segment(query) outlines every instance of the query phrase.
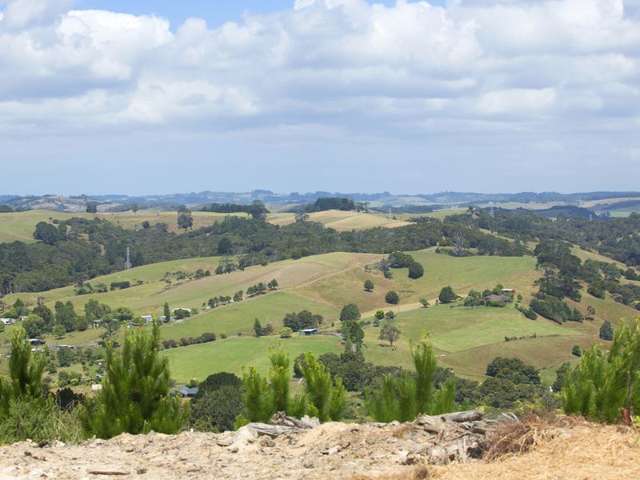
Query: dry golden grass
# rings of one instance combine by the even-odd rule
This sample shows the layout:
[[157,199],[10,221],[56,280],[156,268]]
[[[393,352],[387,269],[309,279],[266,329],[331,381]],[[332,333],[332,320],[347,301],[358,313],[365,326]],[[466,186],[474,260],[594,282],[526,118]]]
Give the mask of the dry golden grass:
[[419,466],[409,472],[405,470],[395,475],[379,477],[358,476],[352,480],[409,480],[430,478],[436,480],[629,480],[640,479],[640,432],[627,427],[592,424],[583,420],[563,418],[550,423],[540,419],[529,420],[522,426],[504,433],[503,441],[494,444],[493,459],[447,466]]

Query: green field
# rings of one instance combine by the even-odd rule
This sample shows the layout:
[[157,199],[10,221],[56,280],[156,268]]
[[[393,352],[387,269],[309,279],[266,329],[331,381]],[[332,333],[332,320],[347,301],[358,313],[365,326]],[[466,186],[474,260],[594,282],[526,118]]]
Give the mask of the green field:
[[[465,296],[470,289],[483,290],[499,283],[522,294],[526,305],[540,272],[536,270],[534,257],[473,257],[455,258],[430,249],[411,253],[424,266],[425,276],[417,280],[408,279],[406,268],[393,270],[393,279],[385,279],[379,271],[367,267],[382,259],[380,254],[333,253],[251,267],[242,272],[168,283],[163,280],[167,272],[194,272],[198,269],[214,269],[220,259],[214,257],[168,262],[141,267],[92,280],[93,284],[124,280],[144,283],[129,289],[85,296],[75,296],[71,287],[38,294],[18,295],[33,307],[39,295],[50,305],[59,300],[72,300],[80,313],[90,297],[115,307],[128,306],[139,314],[160,314],[165,301],[173,307],[199,308],[201,312],[192,318],[161,326],[162,339],[196,337],[206,332],[228,335],[228,339],[207,344],[174,349],[166,353],[179,381],[203,377],[218,370],[239,371],[244,364],[266,365],[269,346],[281,341],[277,336],[260,339],[250,338],[255,318],[263,324],[271,323],[278,334],[284,314],[305,309],[324,316],[323,331],[336,330],[339,310],[347,303],[356,303],[369,321],[377,309],[397,311],[401,338],[393,349],[378,340],[378,328],[367,326],[365,357],[376,364],[410,366],[410,344],[429,334],[438,353],[439,362],[468,377],[481,378],[487,363],[498,355],[518,356],[542,369],[554,368],[571,358],[571,347],[577,344],[585,347],[596,341],[598,329],[605,318],[617,322],[637,315],[633,309],[612,301],[595,299],[586,293],[578,308],[585,310],[588,304],[597,308],[596,321],[561,326],[541,318],[535,321],[528,320],[511,305],[505,308],[433,306],[427,310],[420,307],[419,298],[426,297],[433,303],[442,287],[450,284],[459,295]],[[208,298],[220,295],[231,295],[236,291],[274,278],[278,280],[281,289],[262,296],[212,310],[201,308]],[[336,337],[294,338],[283,342],[296,354],[308,348],[317,353],[339,349]],[[49,343],[81,345],[95,343],[100,337],[101,329],[91,329],[85,332],[70,334],[60,340],[48,338]],[[396,290],[401,298],[399,306],[386,305],[384,297],[388,290]],[[364,292],[363,283],[366,279],[374,280],[375,288],[371,293]],[[536,338],[505,342],[505,337],[529,337],[535,334]],[[5,300],[10,304],[17,296],[9,296]]]
[[[460,367],[456,364],[455,359],[479,348],[487,348],[493,351],[493,357],[498,356],[505,347],[522,341],[505,342],[505,337],[527,337],[532,336],[548,338],[575,337],[583,334],[572,329],[543,319],[533,321],[526,318],[512,306],[499,308],[440,305],[398,314],[396,322],[402,333],[399,342],[391,349],[386,342],[378,341],[379,329],[371,326],[366,329],[367,358],[374,363],[389,365],[410,365],[410,345],[428,336],[438,352],[440,362],[445,366]],[[470,361],[463,372],[468,376],[480,376],[488,362],[474,362]],[[545,363],[545,357],[534,363],[540,367],[551,365]],[[570,348],[563,352],[563,357],[570,357]],[[448,362],[450,355],[454,362]]]
[[[0,242],[10,242],[14,241],[33,242],[33,234],[36,224],[43,221],[48,222],[55,220],[68,220],[75,217],[91,219],[96,217],[101,218],[128,229],[136,228],[146,221],[152,224],[164,223],[168,226],[170,231],[177,231],[177,212],[150,210],[142,210],[137,212],[107,213],[90,214],[82,212],[60,212],[49,210],[32,210],[23,212],[9,213],[0,213]],[[194,228],[209,226],[224,219],[228,214],[205,212],[193,212]],[[246,216],[246,214],[232,214],[236,216]]]
[[222,371],[241,374],[243,368],[254,366],[265,374],[268,369],[269,363],[269,354],[271,349],[280,349],[288,353],[292,361],[300,354],[308,352],[318,355],[330,352],[337,352],[341,350],[340,341],[337,337],[320,335],[312,337],[301,337],[297,336],[284,340],[274,337],[253,338],[249,337],[232,338],[218,341],[207,344],[197,345],[164,351],[164,355],[169,358],[172,376],[177,382],[185,383],[193,379],[203,380],[212,373]]
[[210,310],[195,317],[178,323],[173,323],[162,328],[162,337],[176,339],[184,337],[194,337],[206,332],[230,335],[245,334],[252,334],[253,330],[254,320],[258,319],[263,325],[271,323],[277,334],[283,326],[282,321],[287,313],[308,310],[321,315],[326,319],[325,326],[337,318],[338,309],[325,304],[317,303],[288,292],[276,292],[256,299]]

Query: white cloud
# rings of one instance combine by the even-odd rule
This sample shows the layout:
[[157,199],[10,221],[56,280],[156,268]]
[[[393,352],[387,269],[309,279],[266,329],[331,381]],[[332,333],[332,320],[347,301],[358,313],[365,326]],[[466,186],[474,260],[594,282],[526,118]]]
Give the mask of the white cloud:
[[193,18],[174,28],[163,18],[93,10],[70,10],[67,0],[9,0],[0,16],[0,131],[30,135],[59,132],[72,135],[105,129],[206,129],[223,132],[231,128],[303,132],[306,127],[335,134],[399,137],[427,132],[503,132],[506,126],[538,133],[543,117],[544,129],[592,130],[600,121],[624,131],[633,123],[616,120],[636,115],[640,105],[640,20],[633,15],[639,0],[451,0],[445,8],[425,1],[399,1],[392,7],[360,0],[296,0],[291,10],[252,16],[211,29],[203,19]]
[[71,4],[71,0],[6,0],[0,2],[0,7],[4,2],[5,6],[3,11],[0,15],[0,27],[15,29],[23,28],[50,21],[67,10]]

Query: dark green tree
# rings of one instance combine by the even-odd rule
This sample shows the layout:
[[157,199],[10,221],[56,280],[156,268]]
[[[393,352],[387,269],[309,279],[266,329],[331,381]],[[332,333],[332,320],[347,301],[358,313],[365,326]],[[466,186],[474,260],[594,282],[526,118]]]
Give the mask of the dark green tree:
[[424,274],[424,269],[422,265],[417,262],[413,261],[415,262],[410,263],[408,276],[412,279],[416,279],[421,278]]
[[385,297],[385,301],[389,304],[395,305],[399,303],[400,299],[399,294],[395,291],[390,291],[386,293]]
[[343,307],[340,314],[340,319],[342,322],[349,321],[356,321],[360,320],[361,316],[360,310],[357,305],[353,304],[348,304]]
[[599,338],[606,341],[612,341],[614,338],[614,330],[612,325],[610,321],[606,319],[600,328],[599,333]]
[[451,303],[457,300],[457,296],[451,286],[447,286],[443,288],[442,289],[439,295],[439,299],[440,303],[445,304]]
[[374,285],[373,281],[371,279],[367,279],[364,283],[364,290],[368,292],[372,292],[373,291],[375,286]]
[[230,239],[226,237],[222,237],[218,243],[217,247],[217,251],[218,255],[231,255],[233,252],[233,247],[232,243]]
[[178,213],[177,222],[177,226],[181,229],[187,230],[193,227],[193,218],[192,214],[190,210],[185,210]]
[[54,245],[58,242],[64,239],[64,237],[56,226],[45,222],[39,222],[36,226],[34,234],[34,238],[48,245]]

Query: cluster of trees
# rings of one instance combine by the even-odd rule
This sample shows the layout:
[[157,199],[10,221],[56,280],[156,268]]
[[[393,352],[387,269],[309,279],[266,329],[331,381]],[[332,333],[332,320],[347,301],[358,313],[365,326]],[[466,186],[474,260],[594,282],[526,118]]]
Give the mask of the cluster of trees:
[[353,211],[356,210],[356,205],[353,199],[336,197],[325,197],[323,198],[319,198],[312,204],[305,206],[304,211],[309,212],[317,212],[331,210]]
[[225,204],[215,203],[209,204],[201,208],[201,211],[205,212],[226,213],[247,213],[257,220],[264,220],[270,212],[266,207],[263,202],[257,200],[250,204],[239,204],[223,203]]
[[563,323],[569,321],[583,322],[584,318],[583,314],[576,308],[571,308],[564,302],[556,297],[549,295],[539,293],[536,298],[532,299],[530,305],[531,310],[537,314],[543,317],[558,323]]
[[102,283],[97,283],[99,284],[93,285],[88,282],[82,282],[81,284],[77,285],[75,289],[74,288],[74,293],[79,296],[83,295],[87,295],[95,293],[106,293],[109,289],[106,284]]
[[58,336],[64,336],[65,333],[76,330],[83,331],[88,328],[88,321],[86,316],[80,316],[76,313],[74,305],[70,301],[64,302],[56,302],[53,311],[41,301],[31,310],[24,304],[22,300],[18,299],[13,305],[10,311],[4,313],[8,318],[23,318],[22,326],[26,331],[30,338],[36,338],[41,336],[46,333],[52,333]]
[[273,332],[273,326],[269,323],[263,326],[259,319],[256,318],[254,321],[254,328],[253,326],[255,336],[258,337],[268,336],[272,334]]
[[234,301],[232,296],[217,296],[209,299],[207,302],[208,307],[212,309],[216,308],[220,306],[227,305],[231,303]]
[[197,337],[182,337],[177,341],[173,339],[169,339],[162,341],[162,345],[164,349],[171,349],[181,347],[185,347],[191,345],[210,343],[216,341],[217,337],[215,333],[206,332]]
[[279,285],[275,278],[266,284],[262,282],[255,285],[251,286],[247,289],[247,296],[252,297],[265,294],[269,291],[273,291],[278,289]]
[[301,330],[312,328],[318,328],[322,323],[324,318],[320,315],[314,314],[306,310],[296,313],[289,313],[284,316],[283,323],[284,327],[289,328],[294,332],[297,332]]
[[524,210],[488,209],[475,209],[464,214],[447,217],[444,222],[458,224],[490,230],[521,241],[539,241],[553,238],[579,245],[589,250],[595,250],[604,255],[624,263],[632,267],[640,265],[640,238],[637,234],[640,229],[640,214],[635,213],[626,218],[612,218],[594,217],[578,218],[561,215],[554,218],[546,218],[532,211]]
[[[239,290],[232,296],[217,296],[209,299],[206,304],[209,308],[213,309],[223,305],[227,305],[233,302],[234,303],[242,302],[245,297],[245,293],[243,290]],[[279,285],[275,278],[266,284],[262,282],[247,288],[246,293],[247,298],[249,298],[265,294],[269,291],[273,291],[278,289]]]
[[552,400],[541,382],[538,370],[519,359],[497,357],[487,367],[486,371],[487,379],[478,387],[477,400],[490,407],[502,409],[506,408],[510,409],[522,404],[538,402],[551,404]]
[[468,307],[484,306],[499,307],[505,307],[507,303],[513,302],[513,294],[510,292],[504,292],[504,287],[499,284],[492,290],[487,289],[481,292],[472,289],[464,300],[464,305]]
[[244,389],[242,379],[233,374],[225,372],[221,372],[209,376],[206,380],[198,385],[198,392],[191,403],[189,426],[200,431],[207,431],[222,432],[234,429],[236,419],[242,412],[244,408]]
[[385,274],[385,277],[391,277],[389,269],[394,268],[394,269],[407,268],[409,278],[414,279],[421,278],[424,274],[424,267],[419,263],[410,255],[402,252],[397,251],[391,253],[388,257],[380,262],[379,267]]

